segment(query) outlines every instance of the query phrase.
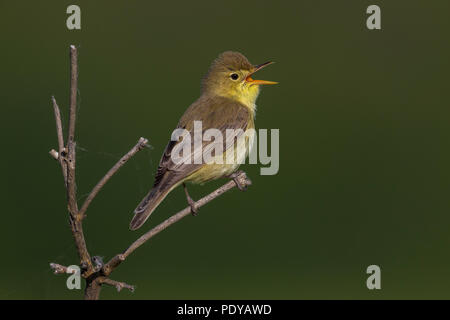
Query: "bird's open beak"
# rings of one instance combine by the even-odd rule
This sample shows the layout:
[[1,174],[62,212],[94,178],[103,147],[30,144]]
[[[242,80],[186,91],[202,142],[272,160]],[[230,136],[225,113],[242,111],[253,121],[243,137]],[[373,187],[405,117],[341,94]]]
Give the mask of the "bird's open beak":
[[251,78],[252,75],[263,68],[273,63],[275,63],[271,61],[258,65],[256,65],[252,73],[249,74],[245,80],[246,82],[250,84],[261,85],[268,85],[277,84],[278,82],[269,81],[263,80],[256,80]]

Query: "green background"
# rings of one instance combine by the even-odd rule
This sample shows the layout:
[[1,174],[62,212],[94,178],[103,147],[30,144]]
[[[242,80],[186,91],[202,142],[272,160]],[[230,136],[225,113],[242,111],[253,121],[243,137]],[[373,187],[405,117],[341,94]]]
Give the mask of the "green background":
[[[80,203],[106,171],[143,136],[148,138],[153,148],[142,151],[117,174],[92,203],[84,226],[90,254],[111,258],[148,229],[187,205],[181,188],[175,190],[137,233],[127,230],[134,208],[151,186],[158,161],[171,132],[184,110],[199,96],[200,80],[212,60],[225,49],[241,51],[255,64],[271,60],[278,62],[260,73],[260,78],[281,82],[276,86],[264,88],[258,100],[257,128],[280,128],[280,170],[276,176],[259,176],[259,165],[244,165],[254,184],[244,193],[233,190],[202,208],[198,217],[188,217],[147,242],[113,273],[113,278],[137,285],[135,294],[104,287],[101,298],[116,299],[242,299],[309,299],[450,298],[450,238],[449,67],[449,1],[444,1],[141,1],[0,1],[1,68],[0,84],[2,156],[0,246],[0,299],[81,299],[82,291],[65,289],[65,276],[52,274],[47,263],[77,264],[77,256],[69,228],[61,170],[47,152],[57,146],[50,95],[55,95],[67,122],[69,93],[69,44],[79,47],[78,170],[78,194]],[[366,29],[366,7],[378,3],[382,12],[382,31]],[[67,5],[79,4],[82,12],[82,30],[66,30]],[[373,264],[380,265],[382,290],[366,289],[366,268]],[[191,188],[191,195],[196,199],[220,186],[225,180]]]

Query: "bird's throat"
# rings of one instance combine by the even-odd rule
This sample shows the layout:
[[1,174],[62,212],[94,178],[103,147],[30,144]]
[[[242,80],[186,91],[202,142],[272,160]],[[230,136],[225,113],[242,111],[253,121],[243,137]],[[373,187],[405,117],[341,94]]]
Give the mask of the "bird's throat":
[[216,94],[220,95],[239,102],[249,109],[253,115],[256,111],[256,101],[259,94],[259,86],[255,85],[251,86],[237,89],[226,92],[216,92]]

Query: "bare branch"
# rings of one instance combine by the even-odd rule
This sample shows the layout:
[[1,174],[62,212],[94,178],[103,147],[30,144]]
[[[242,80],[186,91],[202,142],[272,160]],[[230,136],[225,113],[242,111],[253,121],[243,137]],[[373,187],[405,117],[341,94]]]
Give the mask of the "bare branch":
[[[189,206],[175,214],[150,230],[139,238],[127,248],[124,252],[113,257],[103,268],[103,273],[107,276],[132,253],[138,248],[157,234],[183,218],[191,214],[191,207]],[[235,181],[230,181],[223,185],[211,193],[195,202],[195,206],[199,208],[228,191],[237,185]],[[236,177],[241,186],[245,187],[251,185],[251,182],[244,172],[240,172]]]
[[130,285],[123,282],[119,282],[105,277],[103,277],[99,279],[100,284],[106,284],[112,286],[114,286],[117,290],[119,292],[124,288],[129,290],[132,292],[134,292],[135,288],[133,285]]
[[[119,291],[123,288],[134,290],[133,286],[106,278],[102,273],[103,262],[95,255],[92,260],[88,251],[83,231],[82,219],[90,203],[108,180],[134,155],[146,145],[147,140],[143,138],[139,140],[137,145],[132,149],[112,168],[108,172],[99,182],[94,188],[83,206],[83,211],[79,211],[77,202],[76,183],[76,148],[75,135],[76,115],[78,84],[78,55],[76,47],[71,44],[70,49],[71,72],[70,91],[69,124],[66,145],[64,147],[64,138],[62,128],[62,123],[60,110],[53,96],[52,99],[55,117],[58,142],[58,151],[52,149],[49,154],[60,163],[62,170],[66,188],[69,219],[71,229],[80,260],[81,275],[86,279],[85,299],[98,299],[100,292],[102,283],[109,284],[115,286]],[[54,270],[55,274],[68,273],[73,273],[70,268],[54,263],[50,263],[50,267]]]
[[77,49],[73,44],[70,47],[71,72],[70,95],[70,104],[69,123],[68,140],[68,144],[74,141],[75,132],[76,116],[77,99],[78,83],[78,64],[77,62],[78,58],[78,54]]
[[66,171],[66,180],[67,198],[70,223],[72,232],[81,262],[82,275],[85,277],[89,277],[94,271],[91,259],[87,248],[82,225],[78,209],[76,193],[76,178],[75,174],[76,164],[76,144],[74,140],[76,119],[76,101],[78,86],[78,70],[77,59],[78,55],[76,47],[72,45],[70,47],[71,73],[70,92],[70,101],[69,122],[67,146],[67,155],[64,157],[59,156],[62,161],[62,166]]
[[113,175],[132,157],[146,146],[148,141],[147,139],[141,137],[135,146],[116,163],[106,174],[97,184],[90,193],[83,204],[78,214],[83,218],[86,216],[86,212],[88,207],[98,193]]
[[54,263],[50,263],[50,268],[54,270],[54,274],[72,274],[76,273],[76,270],[69,268],[65,266],[63,266],[59,264]]
[[[67,166],[65,161],[64,160],[64,154],[65,150],[64,143],[64,139],[62,126],[62,122],[60,110],[55,98],[52,95],[52,101],[54,112],[55,117],[57,134],[58,142],[58,153],[52,152],[55,150],[51,150],[50,153],[54,158],[58,160],[61,166],[65,185],[67,185]],[[57,157],[54,156],[57,155]]]
[[71,44],[70,49],[71,71],[70,96],[69,128],[68,133],[67,148],[68,152],[66,161],[67,165],[67,193],[69,205],[69,211],[74,219],[78,213],[78,207],[76,201],[75,165],[76,144],[74,140],[76,119],[76,103],[77,93],[78,71],[77,60],[78,54],[75,46]]
[[55,118],[56,122],[57,135],[58,141],[58,152],[61,153],[64,151],[64,142],[62,125],[62,121],[59,107],[57,104],[56,100],[53,95],[51,98],[52,100],[54,111]]
[[70,223],[72,232],[81,262],[81,267],[83,271],[82,275],[86,278],[95,272],[87,247],[83,231],[82,220],[78,212],[78,205],[76,199],[75,163],[75,152],[76,146],[75,142],[69,142],[69,152],[66,160],[67,166],[67,198]]

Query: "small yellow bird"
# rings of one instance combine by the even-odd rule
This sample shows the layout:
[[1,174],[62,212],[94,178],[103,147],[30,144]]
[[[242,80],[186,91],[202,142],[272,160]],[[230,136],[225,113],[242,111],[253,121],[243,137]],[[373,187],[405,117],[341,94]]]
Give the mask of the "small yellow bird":
[[[200,98],[189,107],[179,121],[177,128],[187,130],[192,136],[194,129],[194,121],[201,121],[203,132],[208,129],[219,129],[225,138],[227,129],[242,129],[241,132],[254,127],[254,120],[256,109],[255,103],[259,93],[259,86],[266,84],[276,84],[276,82],[261,80],[255,80],[251,77],[255,72],[272,63],[268,62],[258,65],[252,65],[245,56],[238,52],[226,51],[214,60],[202,82],[202,89]],[[223,177],[229,177],[235,179],[235,173],[243,159],[239,159],[232,163],[175,163],[170,155],[179,142],[170,140],[166,147],[159,164],[153,187],[135,210],[135,214],[130,224],[130,229],[135,230],[141,227],[155,209],[167,195],[171,191],[176,187],[183,184],[188,202],[194,215],[197,211],[194,202],[187,191],[185,182],[202,183]],[[214,157],[226,157],[227,152],[238,153],[235,145],[242,146],[239,142],[234,144],[224,141],[222,154],[215,154]],[[244,153],[239,153],[247,157],[253,138],[241,134],[236,136],[237,140],[246,138],[244,146],[246,149]],[[203,141],[198,145],[191,149],[191,155],[196,154],[198,148],[202,148],[213,142]],[[239,189],[243,189],[236,179],[235,181]]]

